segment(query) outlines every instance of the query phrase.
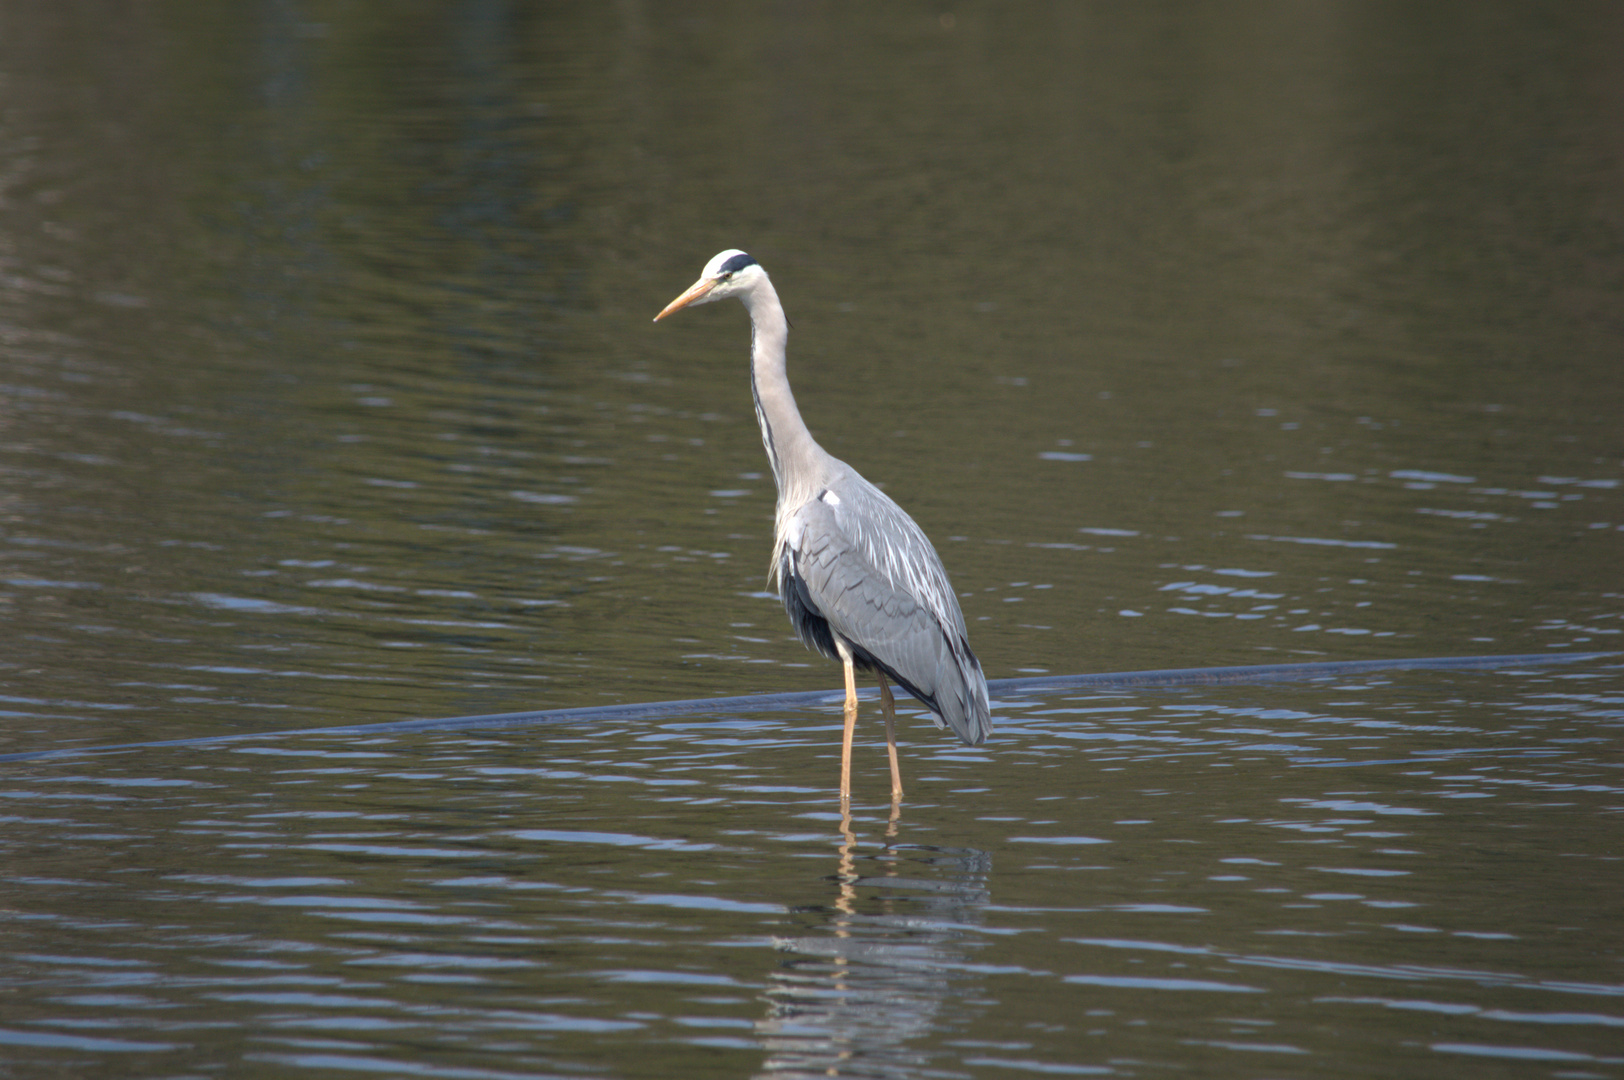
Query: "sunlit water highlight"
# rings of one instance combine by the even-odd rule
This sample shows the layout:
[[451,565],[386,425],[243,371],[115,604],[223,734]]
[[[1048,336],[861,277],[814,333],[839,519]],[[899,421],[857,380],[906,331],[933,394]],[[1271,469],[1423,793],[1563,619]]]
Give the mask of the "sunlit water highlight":
[[1231,1055],[1293,1054],[1301,1074],[1330,1074],[1347,1053],[1393,1058],[1403,1074],[1450,1075],[1464,1057],[1582,1062],[1609,1075],[1618,1064],[1624,985],[1606,949],[1622,875],[1610,833],[1624,794],[1616,772],[1624,714],[1615,665],[1595,660],[1578,670],[1483,673],[1411,672],[1338,684],[1085,693],[1000,701],[996,753],[942,743],[921,719],[905,726],[910,797],[892,814],[880,746],[863,745],[849,834],[832,800],[839,711],[508,731],[304,739],[287,745],[156,749],[115,757],[10,766],[6,983],[15,989],[3,1036],[16,1063],[87,1061],[129,1075],[166,1075],[187,1060],[444,1076],[564,1074],[587,1064],[621,1075],[928,1075],[1082,1067],[1102,1075],[1152,1075],[1225,1065]]
[[1123,1076],[1620,1077],[1619,668],[1608,658],[1515,670],[1363,673],[1301,684],[1064,691],[999,699],[996,740],[967,752],[914,716],[903,735],[908,798],[893,817],[869,715],[850,825],[832,802],[839,716],[809,705],[496,730],[274,734],[393,721],[837,688],[838,676],[795,643],[764,583],[773,497],[748,392],[743,314],[708,308],[678,326],[647,321],[713,251],[740,245],[769,267],[794,321],[789,372],[812,430],[912,512],[942,553],[989,676],[1617,649],[1624,633],[1619,18],[1613,5],[1056,5],[236,4],[0,4],[0,754],[237,735],[254,739],[0,765],[0,1072],[20,1076]]

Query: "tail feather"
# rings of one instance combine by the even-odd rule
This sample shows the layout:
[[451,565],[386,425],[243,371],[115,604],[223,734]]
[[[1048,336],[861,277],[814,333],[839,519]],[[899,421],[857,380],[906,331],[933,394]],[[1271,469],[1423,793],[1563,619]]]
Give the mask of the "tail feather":
[[949,727],[968,746],[981,745],[993,729],[987,683],[979,661],[961,638],[958,649],[952,648],[944,637],[930,692],[875,658],[868,657],[905,690],[929,708],[938,728]]
[[942,717],[967,746],[981,745],[993,728],[986,680],[979,661],[965,645],[962,654],[951,655],[950,661],[939,670],[938,699]]

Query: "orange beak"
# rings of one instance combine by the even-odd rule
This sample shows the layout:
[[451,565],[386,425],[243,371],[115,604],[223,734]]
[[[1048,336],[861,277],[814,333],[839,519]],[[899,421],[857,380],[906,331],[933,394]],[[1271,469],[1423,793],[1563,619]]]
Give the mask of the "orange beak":
[[668,304],[659,314],[655,316],[653,321],[659,321],[667,316],[692,304],[706,296],[717,284],[715,279],[701,278],[675,299]]

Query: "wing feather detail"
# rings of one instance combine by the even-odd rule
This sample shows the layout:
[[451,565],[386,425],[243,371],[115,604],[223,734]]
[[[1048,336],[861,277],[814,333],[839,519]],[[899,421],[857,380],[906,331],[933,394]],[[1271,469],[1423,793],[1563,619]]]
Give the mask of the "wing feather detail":
[[943,566],[922,530],[890,498],[849,472],[833,498],[813,497],[796,509],[784,523],[774,568],[786,608],[801,640],[826,655],[835,656],[832,634],[839,634],[865,662],[882,669],[944,721],[969,745],[980,744],[992,727],[984,674],[968,643],[963,617]]

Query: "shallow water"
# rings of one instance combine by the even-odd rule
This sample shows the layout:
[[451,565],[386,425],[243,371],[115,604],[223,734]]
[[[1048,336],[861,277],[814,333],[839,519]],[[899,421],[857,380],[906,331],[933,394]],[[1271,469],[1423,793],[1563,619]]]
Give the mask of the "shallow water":
[[[925,9],[450,5],[173,4],[117,8],[16,4],[0,14],[0,753],[481,713],[834,687],[839,674],[797,645],[764,582],[773,496],[747,394],[745,316],[729,304],[648,322],[718,248],[745,246],[770,269],[792,317],[791,376],[813,431],[915,514],[944,555],[988,675],[1619,648],[1624,617],[1624,390],[1616,57],[1624,26],[1613,7],[1249,5],[1218,15],[1161,5]],[[15,1074],[615,1075],[1624,1075],[1618,911],[1620,667],[1603,659],[1565,666],[1008,699],[988,747],[954,748],[917,719],[903,735],[908,797],[892,821],[881,756],[865,745],[849,839],[832,798],[839,718],[823,711],[170,749],[4,765],[0,1058]]]
[[210,1061],[253,1076],[292,1069],[445,1076],[571,1074],[581,1068],[628,1076],[1178,1075],[1551,1075],[1615,1075],[1624,1013],[1616,953],[1620,729],[1617,663],[1576,669],[1442,673],[1259,687],[1073,694],[1000,701],[997,748],[973,751],[926,737],[922,718],[906,726],[909,797],[892,811],[881,746],[860,747],[856,807],[846,833],[826,785],[836,766],[839,712],[357,739],[315,736],[264,746],[165,749],[13,767],[3,790],[8,809],[7,1054],[20,1066],[158,1076]]

